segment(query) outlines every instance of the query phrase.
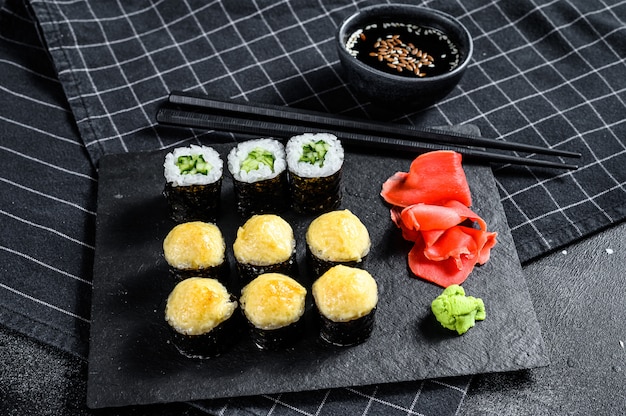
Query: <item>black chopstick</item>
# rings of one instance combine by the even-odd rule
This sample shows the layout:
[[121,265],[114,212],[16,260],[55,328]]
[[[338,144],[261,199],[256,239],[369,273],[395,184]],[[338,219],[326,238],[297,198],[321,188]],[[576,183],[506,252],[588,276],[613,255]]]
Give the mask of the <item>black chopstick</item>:
[[[253,135],[269,136],[286,139],[304,132],[301,126],[278,123],[250,118],[243,118],[182,110],[163,106],[157,112],[156,119],[161,124],[182,127],[198,128]],[[387,151],[392,150],[413,154],[437,150],[454,150],[471,159],[481,161],[553,168],[570,169],[577,169],[576,165],[543,160],[525,158],[489,152],[475,149],[432,143],[426,143],[409,140],[387,137],[383,137],[351,132],[341,132],[340,138],[345,145],[378,149]],[[305,131],[309,133],[329,132],[329,129],[309,128]]]
[[169,102],[173,104],[191,106],[203,111],[216,112],[224,115],[244,117],[256,116],[261,119],[278,123],[296,123],[302,127],[321,128],[329,131],[333,129],[341,132],[350,131],[366,134],[374,134],[385,137],[391,137],[416,140],[431,143],[443,143],[451,145],[468,146],[476,146],[567,157],[581,157],[580,153],[525,144],[509,142],[453,132],[444,132],[433,129],[416,129],[409,126],[401,126],[390,123],[363,120],[296,108],[263,104],[251,104],[246,102],[222,100],[203,95],[177,91],[172,91],[169,96]]

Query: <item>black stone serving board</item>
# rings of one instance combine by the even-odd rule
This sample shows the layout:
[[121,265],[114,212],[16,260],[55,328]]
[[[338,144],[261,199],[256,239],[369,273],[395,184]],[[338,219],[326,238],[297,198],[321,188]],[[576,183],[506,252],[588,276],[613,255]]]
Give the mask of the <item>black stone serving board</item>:
[[[162,254],[162,240],[174,224],[168,217],[167,205],[162,194],[164,184],[162,164],[166,151],[103,156],[100,163],[87,404],[94,408],[243,396],[395,382],[480,373],[510,371],[547,365],[548,361],[540,329],[490,168],[465,164],[465,170],[471,188],[475,211],[487,221],[489,229],[498,232],[498,242],[488,263],[475,269],[464,284],[467,294],[483,298],[488,317],[462,336],[442,328],[430,313],[430,302],[441,293],[442,288],[413,277],[407,267],[407,254],[411,246],[390,221],[389,209],[379,195],[382,183],[396,171],[408,171],[413,155],[386,155],[347,151],[344,167],[342,208],[348,208],[361,219],[370,232],[373,247],[365,265],[379,284],[379,300],[375,328],[370,339],[361,345],[345,348],[328,348],[317,340],[310,298],[305,318],[309,329],[303,340],[287,351],[271,352],[259,351],[246,338],[220,357],[204,360],[183,357],[169,341],[169,329],[164,320],[164,301],[174,285]],[[225,170],[223,185],[221,214],[217,222],[225,236],[231,269],[235,270],[231,245],[241,221],[236,214],[232,180]],[[304,276],[305,230],[312,218],[288,212],[283,215],[295,229],[300,270]],[[214,145],[224,157],[232,144]]]

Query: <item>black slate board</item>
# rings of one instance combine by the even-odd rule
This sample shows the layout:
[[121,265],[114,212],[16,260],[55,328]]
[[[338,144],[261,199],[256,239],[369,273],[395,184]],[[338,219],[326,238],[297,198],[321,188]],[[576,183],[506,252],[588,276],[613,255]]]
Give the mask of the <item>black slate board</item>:
[[[162,252],[162,240],[174,224],[168,217],[166,203],[161,193],[164,185],[162,162],[166,151],[105,156],[100,161],[95,265],[94,270],[87,403],[93,408],[242,396],[394,382],[479,373],[510,371],[547,365],[548,361],[539,326],[491,171],[488,167],[465,165],[476,212],[486,220],[490,230],[499,232],[498,241],[487,264],[474,270],[464,285],[467,294],[484,299],[488,317],[462,336],[441,328],[430,312],[430,302],[443,291],[440,287],[412,277],[407,267],[407,256],[410,246],[391,222],[388,208],[379,196],[381,184],[396,171],[407,171],[412,158],[347,152],[344,167],[343,204],[360,218],[369,229],[373,247],[366,267],[378,281],[380,298],[375,329],[370,339],[362,345],[341,349],[326,347],[317,341],[310,309],[305,316],[310,329],[305,338],[290,350],[279,352],[260,352],[246,338],[220,357],[208,360],[189,359],[181,356],[169,341],[169,331],[163,317],[164,302],[173,285]],[[218,222],[225,236],[233,271],[232,243],[241,220],[235,215],[232,179],[225,173],[222,194],[222,210]],[[299,263],[302,271],[304,263],[304,233],[311,219],[291,212],[284,215],[296,232]],[[214,147],[224,156],[233,145],[220,144]]]

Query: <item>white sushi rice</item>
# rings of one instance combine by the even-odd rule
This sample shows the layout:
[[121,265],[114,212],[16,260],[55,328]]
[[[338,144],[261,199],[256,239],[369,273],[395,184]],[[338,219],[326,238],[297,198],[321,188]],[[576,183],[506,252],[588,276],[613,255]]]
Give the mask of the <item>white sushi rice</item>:
[[[278,140],[265,138],[241,142],[229,152],[227,160],[228,168],[236,181],[248,183],[252,183],[273,178],[277,176],[285,170],[287,166],[286,163],[284,146]],[[265,164],[261,164],[258,169],[247,172],[241,169],[241,164],[247,157],[249,153],[257,148],[261,148],[270,152],[275,156],[273,170]]]
[[[175,187],[181,186],[200,185],[207,185],[215,182],[222,177],[223,169],[223,162],[218,152],[211,147],[194,145],[186,147],[177,148],[166,155],[164,165],[164,174],[166,181]],[[202,155],[205,161],[212,167],[207,174],[198,173],[194,174],[181,174],[176,162],[180,156],[189,156],[192,155]]]
[[[334,174],[342,167],[344,159],[344,150],[339,139],[335,135],[328,133],[320,133],[314,134],[308,133],[292,137],[288,142],[286,146],[287,163],[290,172],[301,177],[309,178],[326,177]],[[324,158],[323,166],[306,162],[300,161],[303,151],[303,146],[314,143],[321,140],[325,141],[329,146],[328,150]]]

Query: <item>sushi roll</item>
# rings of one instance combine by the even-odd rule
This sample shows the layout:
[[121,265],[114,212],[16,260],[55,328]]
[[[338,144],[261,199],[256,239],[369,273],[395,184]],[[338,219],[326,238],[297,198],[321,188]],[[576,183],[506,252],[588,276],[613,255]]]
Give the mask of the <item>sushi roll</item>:
[[306,289],[294,279],[286,275],[278,273],[266,273],[257,277],[243,288],[240,300],[242,310],[249,324],[251,336],[256,346],[263,350],[277,350],[290,346],[302,337],[304,329],[304,322],[302,318],[305,308]]
[[334,135],[326,133],[306,134],[291,137],[286,146],[286,154],[293,210],[300,213],[319,213],[331,211],[339,208],[341,201],[341,184],[342,168],[344,157],[344,151],[340,141]]
[[164,163],[164,174],[166,182],[163,193],[168,203],[170,211],[170,217],[177,222],[193,221],[197,220],[215,222],[219,214],[223,167],[223,162],[218,152],[209,147],[192,145],[184,148],[177,148],[166,155]]
[[307,261],[313,278],[317,278],[332,266],[339,264],[355,267],[362,267],[370,250],[371,242],[368,230],[356,215],[347,209],[324,213],[313,220],[306,231],[307,255]]
[[289,223],[279,216],[274,214],[259,214],[251,216],[238,230],[236,238],[233,245],[233,249],[241,285],[248,283],[260,274],[272,272],[294,275],[296,271],[296,242],[292,228]]
[[366,270],[340,265],[331,268],[313,283],[312,290],[314,301],[320,317],[320,338],[330,344],[338,346],[348,346],[362,343],[369,338],[374,326],[378,297],[378,290],[376,281]]
[[228,284],[228,266],[225,253],[225,242],[221,230],[215,224],[198,221],[177,224],[167,235],[163,242],[163,248],[164,256],[176,281],[191,277],[198,277],[213,278],[219,280],[224,284]]
[[229,152],[227,160],[229,170],[233,176],[235,193],[237,204],[237,210],[242,217],[246,218],[254,214],[271,213],[281,213],[291,205],[288,198],[288,182],[284,147],[279,141],[272,139],[257,139],[243,142],[239,144]]
[[165,319],[172,329],[174,346],[184,355],[195,358],[209,358],[217,356],[227,350],[237,338],[241,324],[234,313],[238,305],[236,300],[221,283],[214,279],[194,277],[179,282],[168,296],[165,309]]

